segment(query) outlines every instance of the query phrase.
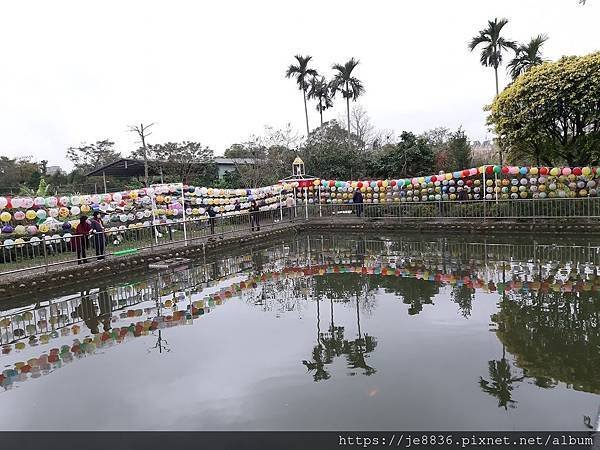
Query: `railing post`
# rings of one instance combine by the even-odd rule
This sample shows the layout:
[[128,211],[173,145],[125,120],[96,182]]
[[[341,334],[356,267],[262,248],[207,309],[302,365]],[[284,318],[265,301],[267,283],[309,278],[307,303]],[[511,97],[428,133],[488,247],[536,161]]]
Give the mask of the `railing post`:
[[305,220],[308,220],[308,189],[306,186],[304,189],[305,192],[304,193],[305,211]]
[[483,216],[485,222],[487,219],[487,202],[485,196],[487,194],[484,194],[483,201]]
[[48,266],[46,242],[46,236],[44,233],[42,236],[42,241],[44,257],[45,272],[47,273],[48,271]]

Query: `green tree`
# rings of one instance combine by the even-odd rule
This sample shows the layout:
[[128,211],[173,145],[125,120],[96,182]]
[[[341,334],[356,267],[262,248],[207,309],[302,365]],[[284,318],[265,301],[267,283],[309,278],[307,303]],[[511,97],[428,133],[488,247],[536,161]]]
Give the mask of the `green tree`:
[[571,166],[597,164],[600,159],[600,75],[600,51],[583,57],[564,57],[555,62],[549,62],[531,69],[518,78],[495,99],[488,117],[488,124],[493,126],[503,145],[509,149],[509,155],[528,156],[533,159],[550,161],[556,165],[565,163]]
[[352,145],[346,146],[346,131],[333,119],[312,132],[304,146],[298,150],[305,164],[306,171],[322,178],[339,179],[352,179],[364,175],[364,163],[359,156],[360,143],[355,135],[351,135]]
[[326,77],[312,77],[310,84],[310,88],[307,94],[308,99],[313,99],[317,101],[316,109],[320,114],[320,125],[323,126],[323,111],[333,106],[332,98],[329,84],[325,78]]
[[37,187],[33,188],[26,185],[22,185],[19,192],[19,195],[34,197],[34,196],[45,197],[49,195],[51,187],[46,181],[44,177],[40,177]]
[[307,136],[310,134],[307,105],[307,91],[309,87],[309,77],[316,77],[318,74],[315,69],[309,68],[309,64],[312,58],[311,56],[306,56],[296,55],[295,58],[298,64],[293,64],[289,66],[286,72],[286,78],[295,78],[299,90],[303,91],[303,95],[305,114],[306,122]]
[[459,128],[456,132],[452,133],[448,143],[448,154],[452,169],[457,170],[468,168],[472,165],[472,149],[466,134],[462,128]]
[[69,160],[74,164],[76,170],[82,173],[86,173],[105,165],[118,160],[122,157],[120,153],[114,149],[114,142],[105,139],[91,144],[84,143],[77,147],[72,147],[68,148],[66,155]]
[[[203,146],[200,142],[186,141],[181,142],[170,142],[158,144],[147,145],[146,152],[149,159],[149,167],[162,175],[163,181],[179,182],[190,183],[193,179],[201,183],[199,184],[207,184],[216,180],[217,176],[214,161],[214,151],[207,146]],[[143,158],[143,147],[132,152],[131,156],[135,158]]]
[[529,43],[519,45],[515,51],[515,57],[508,63],[507,68],[513,80],[525,72],[533,67],[541,64],[545,61],[541,53],[541,48],[548,39],[547,35],[541,34],[531,39]]
[[39,185],[42,178],[42,174],[38,171],[33,171],[30,176],[26,183],[28,187],[32,189],[36,189]]
[[404,177],[423,176],[431,174],[434,169],[434,152],[426,137],[422,136],[417,136],[410,132],[403,132],[400,137],[400,141],[394,145],[387,145],[383,147],[374,165],[374,175],[381,177]]
[[516,50],[517,46],[515,42],[508,40],[501,36],[502,30],[508,23],[508,19],[501,19],[495,18],[494,21],[488,21],[488,26],[484,29],[479,31],[479,35],[474,36],[469,44],[470,51],[474,51],[478,46],[483,45],[480,57],[481,64],[486,67],[492,67],[495,73],[496,95],[499,94],[498,67],[502,64],[503,56],[503,52],[510,49]]
[[351,144],[350,108],[350,99],[356,101],[365,91],[363,83],[357,78],[353,74],[354,69],[358,66],[359,61],[352,58],[344,64],[336,64],[331,67],[336,71],[330,85],[332,96],[335,96],[339,91],[346,100],[347,112],[347,143],[349,148]]

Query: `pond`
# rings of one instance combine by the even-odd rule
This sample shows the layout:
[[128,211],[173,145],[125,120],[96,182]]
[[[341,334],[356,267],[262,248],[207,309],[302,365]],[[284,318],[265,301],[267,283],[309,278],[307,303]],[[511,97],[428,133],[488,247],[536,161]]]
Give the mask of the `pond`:
[[0,429],[6,430],[477,430],[586,430],[598,421],[600,395],[600,246],[587,240],[479,239],[468,236],[402,236],[297,234],[261,247],[242,248],[227,257],[197,261],[170,271],[149,270],[129,275],[127,281],[88,283],[5,306],[0,315],[1,343]]

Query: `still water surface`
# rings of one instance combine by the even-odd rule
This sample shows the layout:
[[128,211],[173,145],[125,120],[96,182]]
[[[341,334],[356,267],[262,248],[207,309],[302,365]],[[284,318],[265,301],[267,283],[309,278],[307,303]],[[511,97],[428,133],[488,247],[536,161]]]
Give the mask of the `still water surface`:
[[298,235],[262,248],[249,248],[217,261],[201,261],[174,271],[132,275],[130,282],[85,285],[62,293],[60,297],[29,299],[2,311],[0,321],[1,344],[0,428],[6,430],[325,430],[329,429],[504,430],[584,430],[596,424],[600,402],[600,280],[597,276],[600,254],[596,243],[582,242],[511,243],[502,241],[471,242],[468,238],[443,238]]

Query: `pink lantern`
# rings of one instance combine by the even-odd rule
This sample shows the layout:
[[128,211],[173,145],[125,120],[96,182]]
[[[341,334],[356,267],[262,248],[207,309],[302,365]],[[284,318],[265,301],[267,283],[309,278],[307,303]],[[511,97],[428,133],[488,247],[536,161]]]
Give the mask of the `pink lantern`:
[[571,168],[567,167],[564,167],[562,170],[562,174],[566,176],[570,175],[572,172]]

